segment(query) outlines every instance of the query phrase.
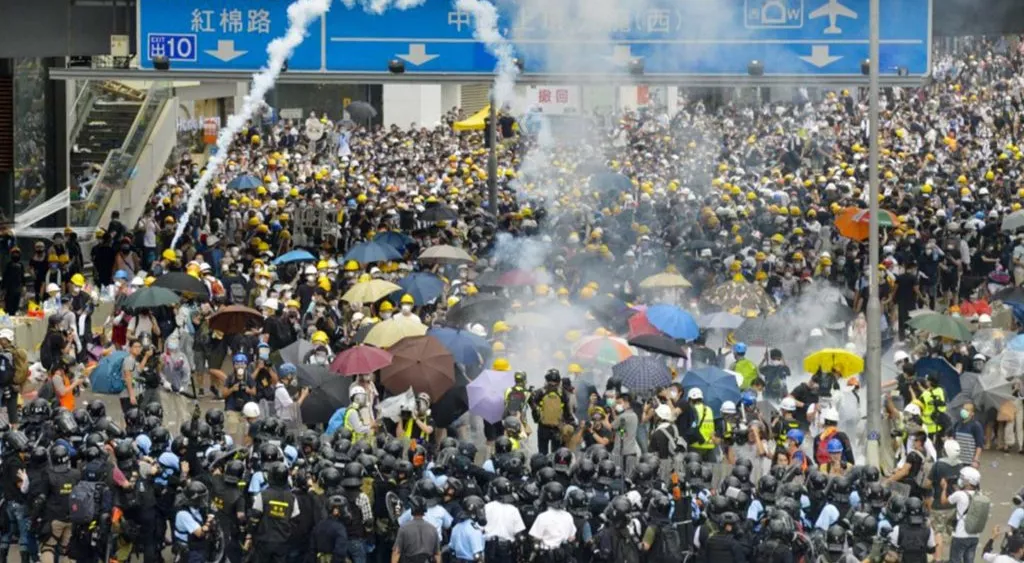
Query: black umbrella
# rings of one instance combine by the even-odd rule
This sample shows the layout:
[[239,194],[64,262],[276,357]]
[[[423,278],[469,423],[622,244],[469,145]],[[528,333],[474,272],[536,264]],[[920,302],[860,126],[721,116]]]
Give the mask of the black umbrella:
[[378,111],[369,103],[364,101],[354,101],[345,108],[352,120],[357,122],[370,120],[378,115]]
[[300,385],[314,389],[320,388],[334,378],[343,377],[330,371],[328,366],[317,366],[309,364],[296,364],[296,378]]
[[633,311],[622,299],[606,294],[596,296],[590,300],[588,309],[595,318],[604,323],[624,323]]
[[189,296],[202,300],[209,300],[210,296],[209,291],[205,283],[199,279],[186,273],[178,272],[169,272],[160,276],[153,282],[152,287],[159,287],[167,289],[179,294],[189,294]]
[[672,357],[683,358],[687,356],[679,343],[670,337],[660,334],[643,334],[629,340],[628,343],[633,346],[655,353]]
[[335,374],[329,374],[329,378],[324,381],[320,386],[311,389],[310,393],[301,405],[301,414],[302,422],[307,425],[327,424],[332,416],[337,410],[348,403],[348,390],[354,378],[339,376]]
[[368,334],[377,323],[367,323],[360,326],[356,332],[354,339],[354,343],[362,343],[365,339]]
[[174,305],[180,302],[180,297],[172,291],[165,288],[157,287],[145,287],[136,291],[124,300],[123,308],[132,311],[144,309],[151,309],[164,306]]
[[738,342],[744,342],[748,344],[761,345],[771,347],[775,347],[790,340],[790,335],[793,329],[782,315],[773,315],[773,316],[748,319],[734,332],[734,339]]
[[456,212],[446,205],[436,204],[427,208],[418,216],[419,220],[432,223],[443,221],[454,221],[458,220],[458,216]]
[[297,340],[279,351],[281,361],[291,363],[297,367],[305,363],[305,360],[314,349],[314,345],[310,341],[304,340]]
[[1005,303],[1024,304],[1024,288],[1020,287],[1008,287],[998,291],[992,296],[992,300]]
[[432,405],[431,410],[435,425],[439,427],[448,427],[453,423],[461,416],[468,411],[468,399],[465,385],[455,385],[447,391]]
[[672,374],[662,358],[633,356],[613,366],[612,371],[614,376],[620,378],[623,385],[634,391],[647,391],[666,386],[671,383]]
[[508,301],[503,297],[486,294],[476,294],[462,299],[453,307],[447,311],[446,318],[447,323],[454,326],[463,326],[474,321],[487,321],[496,320],[502,317],[508,306]]

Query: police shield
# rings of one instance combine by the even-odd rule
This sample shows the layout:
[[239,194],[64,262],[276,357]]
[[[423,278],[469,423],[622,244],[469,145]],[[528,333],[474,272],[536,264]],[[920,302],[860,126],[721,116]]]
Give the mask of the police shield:
[[396,522],[404,510],[402,502],[400,498],[394,491],[387,493],[385,497],[388,515],[392,520]]

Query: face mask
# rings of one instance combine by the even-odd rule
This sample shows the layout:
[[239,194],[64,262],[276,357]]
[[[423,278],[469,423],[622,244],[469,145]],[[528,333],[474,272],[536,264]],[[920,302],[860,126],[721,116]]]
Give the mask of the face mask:
[[237,367],[235,371],[237,376],[243,376],[245,373],[245,368],[243,367]]
[[616,406],[614,398],[606,398],[605,402],[608,407],[614,407]]
[[81,292],[81,288],[77,286],[73,285],[72,285],[71,289],[72,293],[76,295],[80,293]]
[[672,400],[678,399],[679,394],[678,393],[677,391],[673,390],[674,391],[670,391],[669,395]]
[[263,348],[259,349],[258,354],[259,358],[265,360],[269,359],[270,351],[268,348]]
[[381,317],[383,320],[387,320],[391,318],[392,317],[392,313],[390,312],[383,312],[382,314],[381,312]]
[[622,413],[625,409],[624,405],[618,404],[615,407],[615,411],[618,413]]
[[969,411],[965,409],[961,409],[960,412],[960,417],[962,420],[966,420],[970,418],[970,413]]
[[404,313],[410,313],[413,309],[412,305],[404,304],[401,308]]
[[322,314],[325,312],[326,308],[323,306],[317,306],[315,309],[317,313]]
[[179,346],[180,345],[176,342],[168,341],[167,344],[167,349],[170,351],[174,351],[178,350]]
[[327,359],[326,355],[321,354],[317,354],[315,357],[316,362],[321,365],[322,365],[327,363]]

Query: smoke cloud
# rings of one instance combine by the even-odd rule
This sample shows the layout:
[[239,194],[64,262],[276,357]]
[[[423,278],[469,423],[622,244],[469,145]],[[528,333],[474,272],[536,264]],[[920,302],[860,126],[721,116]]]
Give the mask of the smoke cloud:
[[518,74],[518,69],[515,63],[515,51],[513,45],[501,32],[499,28],[499,16],[497,7],[487,0],[457,0],[456,5],[458,10],[472,14],[474,22],[474,37],[485,44],[490,53],[497,58],[496,74],[494,86],[494,92],[495,102],[500,106],[508,105],[513,106],[516,98],[515,89],[515,81]]
[[218,135],[215,154],[207,163],[206,169],[191,192],[184,215],[180,219],[171,247],[175,247],[188,225],[190,216],[201,202],[209,187],[210,182],[216,177],[227,158],[233,140],[260,107],[267,93],[275,84],[285,64],[294,51],[305,39],[309,25],[330,10],[331,0],[297,0],[287,8],[289,26],[284,36],[275,39],[268,45],[267,50],[269,57],[266,67],[254,76],[251,88],[239,112],[230,116],[226,125]]
[[402,11],[417,7],[423,4],[427,0],[341,0],[347,9],[352,9],[359,5],[366,11],[370,13],[379,15],[391,9]]

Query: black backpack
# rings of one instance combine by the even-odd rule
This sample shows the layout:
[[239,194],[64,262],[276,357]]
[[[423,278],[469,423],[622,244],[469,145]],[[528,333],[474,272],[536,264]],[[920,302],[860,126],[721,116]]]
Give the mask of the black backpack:
[[14,383],[17,370],[14,363],[13,355],[9,352],[0,352],[0,387],[6,387],[11,385]]
[[665,523],[657,527],[656,537],[650,551],[651,555],[651,561],[654,563],[677,563],[683,561],[683,544],[681,536],[678,529],[673,525],[669,523]]
[[69,519],[72,524],[86,525],[92,523],[99,514],[98,510],[100,499],[100,484],[92,481],[80,481],[73,486],[69,499]]

